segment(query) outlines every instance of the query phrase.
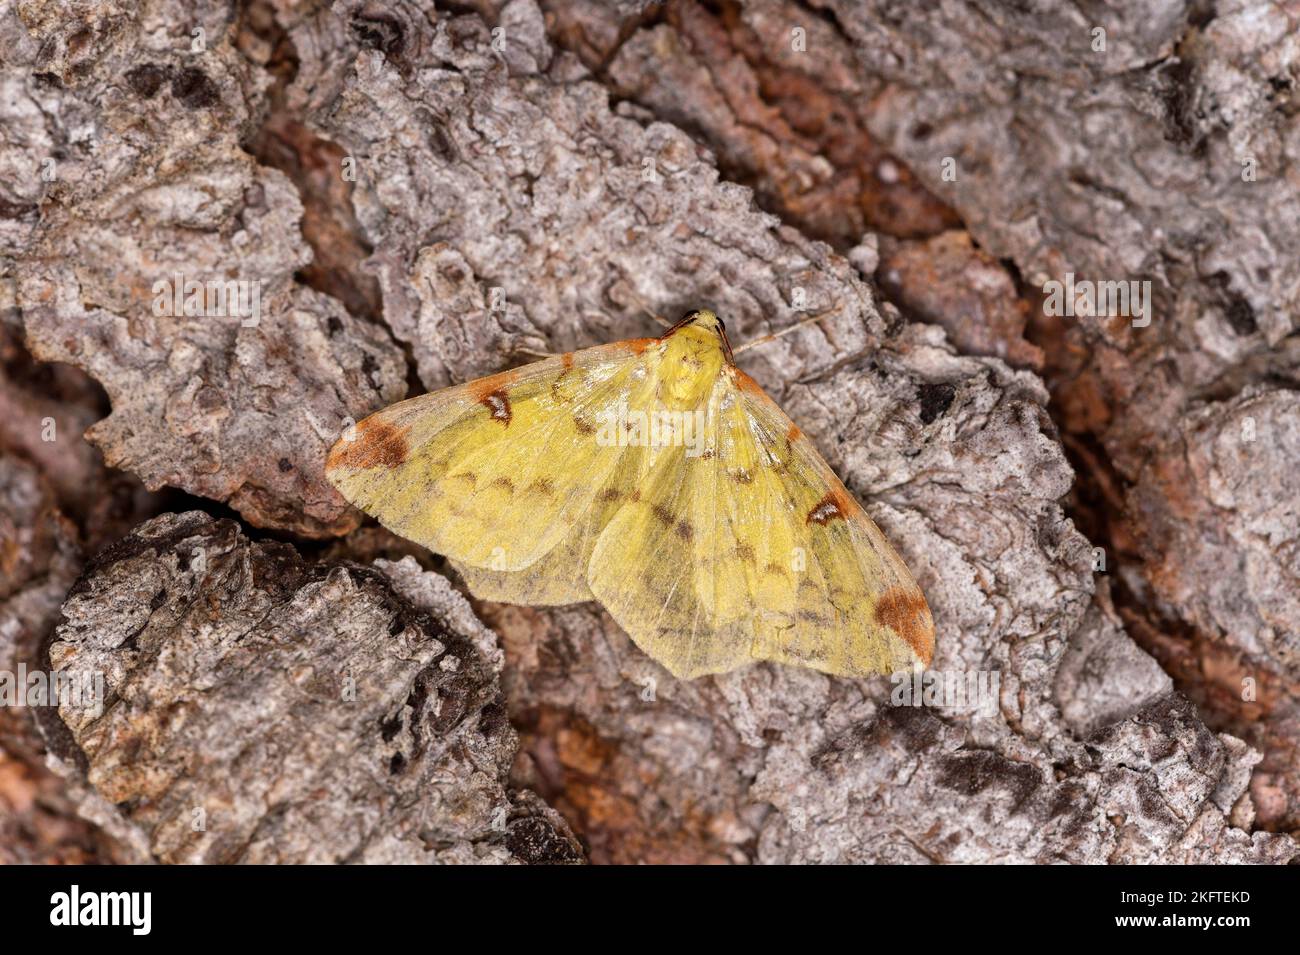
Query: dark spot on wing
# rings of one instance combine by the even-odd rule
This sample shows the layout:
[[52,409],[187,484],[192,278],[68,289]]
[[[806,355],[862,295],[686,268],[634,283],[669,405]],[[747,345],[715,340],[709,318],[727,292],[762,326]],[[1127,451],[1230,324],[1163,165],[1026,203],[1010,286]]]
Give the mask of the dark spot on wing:
[[479,402],[489,409],[492,419],[499,421],[508,427],[512,419],[512,411],[509,399],[506,393],[502,388],[483,395]]
[[813,523],[824,526],[834,519],[843,519],[845,515],[834,492],[830,492],[817,503],[809,512],[806,519],[806,523]]
[[475,401],[485,406],[489,411],[493,420],[497,420],[508,427],[511,422],[513,414],[508,391],[518,380],[518,370],[509,370],[471,382],[466,388]]

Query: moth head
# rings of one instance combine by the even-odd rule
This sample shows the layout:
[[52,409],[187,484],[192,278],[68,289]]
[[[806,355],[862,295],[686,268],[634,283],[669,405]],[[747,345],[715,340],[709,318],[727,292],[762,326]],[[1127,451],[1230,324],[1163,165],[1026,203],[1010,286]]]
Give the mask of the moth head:
[[723,322],[713,311],[706,309],[697,309],[689,312],[666,332],[664,338],[689,329],[687,333],[695,337],[715,336],[728,362],[734,364],[732,351]]

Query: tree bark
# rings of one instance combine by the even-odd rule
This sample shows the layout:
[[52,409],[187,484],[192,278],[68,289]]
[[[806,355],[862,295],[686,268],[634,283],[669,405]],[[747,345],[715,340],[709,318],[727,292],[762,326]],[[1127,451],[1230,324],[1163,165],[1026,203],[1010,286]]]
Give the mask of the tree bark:
[[[1297,707],[1296,426],[1297,192],[1283,171],[1300,143],[1289,85],[1297,54],[1282,14],[1129,8],[1094,26],[1076,12],[1014,16],[958,8],[897,14],[888,3],[553,3],[253,5],[162,3],[153,19],[35,1],[0,11],[5,83],[0,168],[22,172],[0,199],[0,261],[7,352],[1,423],[0,669],[21,662],[105,685],[102,714],[69,704],[4,718],[0,746],[31,776],[0,809],[11,828],[38,787],[53,795],[23,856],[174,862],[1286,862],[1298,853]],[[986,679],[992,704],[975,710],[903,704],[897,679],[845,680],[771,663],[682,683],[642,654],[596,604],[541,610],[466,601],[444,563],[369,526],[323,480],[324,453],[349,423],[402,397],[518,364],[523,349],[556,351],[656,333],[648,311],[670,316],[711,306],[741,342],[826,310],[826,318],[742,356],[742,364],[798,423],[903,555],[927,595],[938,628],[934,673]],[[1151,325],[1045,316],[1042,285],[1065,275],[1152,282]],[[165,314],[155,283],[220,278],[259,283],[258,315]],[[39,380],[35,362],[57,363],[61,389]],[[55,440],[33,437],[53,417]]]

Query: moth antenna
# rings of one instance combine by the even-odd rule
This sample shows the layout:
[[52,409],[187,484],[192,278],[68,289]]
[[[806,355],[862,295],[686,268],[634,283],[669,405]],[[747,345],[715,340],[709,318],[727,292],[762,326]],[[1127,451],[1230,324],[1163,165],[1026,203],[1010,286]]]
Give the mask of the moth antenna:
[[874,350],[871,345],[859,351],[837,360],[829,366],[799,379],[795,379],[794,384],[805,385],[826,380],[841,369],[850,365],[868,355]]
[[733,354],[738,355],[752,348],[768,343],[793,332],[804,326],[821,320],[838,311],[838,306],[820,311],[776,332],[752,340],[733,348]]
[[512,353],[518,355],[524,355],[541,359],[545,359],[555,357],[558,353],[547,352],[523,347],[516,347],[512,349]]
[[656,313],[650,306],[635,290],[628,286],[627,289],[627,296],[650,318],[662,327],[667,328],[673,327],[674,323]]

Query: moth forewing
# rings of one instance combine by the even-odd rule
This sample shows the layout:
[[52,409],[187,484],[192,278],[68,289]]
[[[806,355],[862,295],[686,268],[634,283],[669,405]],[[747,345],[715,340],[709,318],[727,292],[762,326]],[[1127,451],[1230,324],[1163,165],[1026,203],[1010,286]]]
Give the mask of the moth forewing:
[[596,432],[598,414],[630,388],[629,378],[640,357],[636,341],[588,349],[442,390],[392,406],[360,422],[353,440],[341,439],[331,452],[325,473],[347,499],[379,519],[388,529],[454,559],[488,571],[525,569],[561,544],[619,460],[591,438]]

